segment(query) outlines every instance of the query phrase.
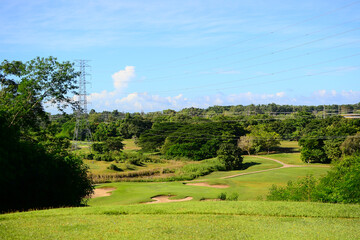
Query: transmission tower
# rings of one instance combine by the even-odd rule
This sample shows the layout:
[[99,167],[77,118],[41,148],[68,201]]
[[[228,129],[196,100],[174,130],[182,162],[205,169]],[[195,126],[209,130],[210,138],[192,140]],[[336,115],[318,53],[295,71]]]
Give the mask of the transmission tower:
[[79,87],[78,91],[77,100],[79,107],[76,112],[76,123],[74,131],[73,142],[72,148],[73,150],[77,149],[78,141],[84,140],[88,143],[92,142],[92,137],[91,132],[89,127],[88,118],[87,103],[88,105],[86,87],[89,82],[86,80],[86,76],[91,74],[86,73],[86,69],[90,67],[88,64],[89,60],[76,60],[78,66],[80,71],[80,75],[78,78],[78,87]]

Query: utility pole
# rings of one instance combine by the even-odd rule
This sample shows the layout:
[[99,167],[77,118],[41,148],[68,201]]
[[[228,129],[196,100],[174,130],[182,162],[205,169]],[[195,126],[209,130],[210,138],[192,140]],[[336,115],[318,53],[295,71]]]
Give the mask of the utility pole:
[[79,107],[75,114],[76,114],[76,122],[73,139],[72,150],[77,149],[78,141],[84,140],[89,143],[92,141],[92,137],[91,132],[89,126],[88,120],[87,103],[88,105],[87,96],[87,92],[86,87],[88,83],[85,77],[91,74],[86,73],[86,69],[90,67],[88,64],[89,60],[76,60],[78,66],[80,71],[80,75],[78,79],[78,83],[79,91],[77,96],[77,100]]

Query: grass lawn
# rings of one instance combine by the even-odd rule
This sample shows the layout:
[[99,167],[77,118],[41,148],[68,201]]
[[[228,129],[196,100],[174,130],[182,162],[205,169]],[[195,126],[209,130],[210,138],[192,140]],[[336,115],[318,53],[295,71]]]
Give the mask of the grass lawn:
[[280,149],[281,147],[282,151],[287,152],[299,152],[300,150],[300,146],[299,146],[297,141],[281,141],[280,144]]
[[360,206],[336,204],[253,201],[238,201],[236,202],[189,202],[169,203],[153,205],[145,205],[141,204],[124,206],[111,206],[56,209],[21,213],[5,214],[0,216],[0,239],[7,239],[357,239],[360,235]]
[[[88,203],[93,206],[128,204],[150,201],[152,196],[163,195],[174,195],[178,198],[183,198],[190,196],[197,200],[204,198],[218,198],[219,194],[223,192],[228,194],[239,193],[239,200],[249,200],[264,199],[268,193],[268,189],[274,184],[284,185],[290,180],[295,180],[300,177],[303,177],[309,174],[316,176],[324,175],[330,168],[310,167],[302,167],[300,168],[289,168],[277,169],[266,172],[251,174],[228,179],[219,179],[219,176],[226,176],[230,173],[228,172],[216,172],[193,181],[191,182],[196,182],[203,181],[212,184],[225,184],[230,186],[229,188],[221,189],[206,187],[185,185],[183,182],[169,182],[151,183],[141,182],[137,183],[133,182],[122,182],[101,184],[96,187],[115,187],[116,189],[111,196],[92,199]],[[249,167],[245,172],[257,171],[262,164]],[[264,164],[270,166],[273,161],[264,159],[254,159]],[[235,175],[238,171],[229,172]]]
[[125,145],[124,147],[124,151],[137,151],[141,149],[141,148],[136,145],[133,139],[125,139],[121,142]]

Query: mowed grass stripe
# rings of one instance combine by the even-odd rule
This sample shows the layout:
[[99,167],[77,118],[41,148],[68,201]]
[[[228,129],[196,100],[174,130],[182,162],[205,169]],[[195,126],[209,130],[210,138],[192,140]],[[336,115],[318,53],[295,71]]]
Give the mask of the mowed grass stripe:
[[97,207],[54,209],[30,212],[7,214],[1,215],[0,224],[0,239],[7,239],[245,239],[356,239],[360,234],[360,205],[342,205],[338,204],[279,202],[253,201],[239,201],[237,202],[187,202],[152,205],[144,205],[140,204],[127,206]]
[[348,219],[304,218],[295,218],[283,217],[273,218],[253,216],[245,216],[191,215],[157,215],[149,216],[145,215],[115,216],[109,216],[105,215],[97,216],[81,216],[59,217],[56,219],[30,219],[8,222],[7,228],[0,235],[1,239],[357,239],[360,233],[358,226],[360,220]]

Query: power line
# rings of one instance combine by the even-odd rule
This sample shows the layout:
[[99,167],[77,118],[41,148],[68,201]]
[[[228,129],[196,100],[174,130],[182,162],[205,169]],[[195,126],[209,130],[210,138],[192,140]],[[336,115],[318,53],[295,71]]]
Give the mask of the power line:
[[[249,77],[230,81],[216,83],[197,86],[196,87],[182,88],[168,90],[160,91],[155,91],[155,93],[164,93],[178,91],[187,91],[197,89],[201,89],[209,87],[238,82],[247,80],[251,80],[265,77],[277,75],[283,73],[290,72],[296,70],[305,69],[303,68],[311,67],[327,63],[333,62],[344,59],[353,57],[358,56],[360,55],[360,53],[355,53],[357,54],[353,54],[342,57],[329,60],[316,63],[288,69],[283,70],[266,74]],[[291,79],[295,79],[301,77],[305,77],[315,75],[320,75],[321,73],[319,74],[309,74],[297,76],[293,78],[288,78]],[[228,89],[226,88],[215,88],[218,90]],[[333,71],[328,71],[324,73],[328,73]],[[275,80],[277,81],[270,81],[272,82],[276,82],[280,80]],[[285,80],[281,80],[279,81],[284,81],[288,79],[283,79]],[[254,84],[253,84],[249,86],[254,86]],[[333,72],[337,71],[339,70],[333,70],[335,71]]]
[[[211,50],[205,51],[195,54],[181,58],[176,59],[160,63],[162,67],[167,64],[190,59],[199,56],[205,55],[212,52],[216,52],[227,48],[233,47],[242,43],[243,43],[256,40],[261,38],[266,37],[275,33],[295,26],[300,24],[305,23],[324,16],[329,15],[335,12],[351,7],[360,3],[360,1],[355,1],[350,3],[349,3],[340,7],[325,12],[321,14],[317,15],[311,17],[279,28],[273,31],[265,33],[255,37],[235,42],[235,43],[224,46],[217,48]],[[149,65],[151,66],[146,68],[142,68],[145,70],[152,71],[161,68],[155,68],[153,67],[158,65]]]
[[[272,46],[291,41],[295,39],[298,39],[302,37],[307,37],[317,33],[337,27],[343,25],[360,20],[360,19],[355,19],[350,21],[349,21],[338,24],[318,30],[311,32],[305,34],[301,36],[297,36],[280,41],[276,41],[272,43],[266,44],[265,45],[233,53],[215,57],[205,59],[193,62],[168,66],[166,67],[169,68],[177,68],[179,67],[193,65],[198,63],[202,63],[206,62],[210,60],[218,60],[224,57],[227,57],[246,53],[261,49]],[[181,74],[152,78],[155,79],[159,79],[167,78],[179,75],[187,75],[190,73],[188,72],[186,73]],[[273,52],[267,54],[254,57],[254,58],[246,59],[242,60],[244,61],[256,59],[256,58],[274,54]],[[282,50],[281,51],[285,51],[299,47],[303,46],[304,45],[294,46],[296,47],[292,47],[288,49]],[[331,37],[327,37],[324,39],[320,38],[320,40],[316,40],[316,42],[319,41],[324,40]],[[341,35],[349,32],[347,31],[343,32],[338,35]],[[309,44],[313,43],[314,42],[310,41]],[[238,61],[234,62],[238,64]],[[234,63],[230,63],[231,66]],[[226,64],[227,67],[230,64]],[[332,35],[329,36],[333,37]],[[308,45],[308,43],[305,44]]]
[[[246,62],[252,60],[254,60],[268,56],[273,56],[276,54],[301,47],[332,38],[338,36],[351,32],[355,31],[360,30],[360,26],[356,28],[352,28],[352,29],[333,34],[313,40],[302,43],[267,53],[239,60],[233,61],[216,67],[221,67],[234,65],[242,62]],[[196,76],[203,75],[203,73],[197,71],[195,72],[189,72],[170,75],[160,77],[156,77],[148,79],[141,81],[157,81],[163,79],[167,79],[167,80],[175,77],[184,76],[192,76],[192,75]],[[306,54],[301,54],[300,56],[304,56],[309,55],[313,53],[334,49],[343,46],[348,45],[351,43],[346,43],[337,46],[324,49],[316,50]],[[261,64],[255,64],[249,66],[253,67],[266,64],[268,63],[272,63],[274,61],[268,61],[268,62]],[[299,57],[299,55],[298,56],[292,57],[288,57],[280,61],[291,59],[296,58],[294,57]],[[250,67],[248,66],[244,66],[246,67],[240,67],[241,71],[242,70]],[[350,44],[358,43],[360,41],[355,41]],[[208,69],[203,69],[202,72],[207,70]]]

